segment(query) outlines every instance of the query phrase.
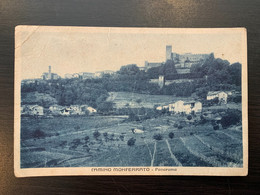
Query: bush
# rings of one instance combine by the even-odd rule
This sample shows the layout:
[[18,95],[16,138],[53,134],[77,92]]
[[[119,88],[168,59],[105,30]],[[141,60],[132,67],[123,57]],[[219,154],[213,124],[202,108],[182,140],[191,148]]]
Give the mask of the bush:
[[139,105],[142,101],[142,99],[137,99],[136,101]]
[[79,130],[80,128],[80,126],[78,125],[74,127],[75,130]]
[[205,124],[207,121],[203,115],[200,116],[200,120],[199,124]]
[[99,131],[95,131],[93,134],[94,138],[97,139],[99,139],[97,138],[101,136],[99,135],[101,135]]
[[187,117],[188,120],[191,120],[192,118],[191,114],[190,116],[189,114]]
[[214,130],[219,130],[219,125],[217,124],[216,123],[213,127]]
[[173,139],[174,137],[174,133],[172,132],[170,132],[168,136],[169,136],[170,139]]
[[120,135],[119,137],[121,141],[124,141],[124,135]]
[[163,139],[163,136],[160,134],[156,134],[153,136],[153,140],[154,139],[158,141]]
[[131,146],[135,145],[136,139],[132,137],[133,138],[131,138],[127,141],[127,145],[130,146]]
[[184,126],[180,125],[179,124],[178,129],[182,129],[183,127]]
[[84,141],[85,139],[85,143],[87,143],[89,141],[90,137],[89,136],[85,136]]
[[35,138],[40,139],[40,138],[44,138],[46,135],[44,132],[39,129],[38,129],[34,131],[33,131],[32,135],[34,139]]
[[175,128],[178,128],[178,124],[176,122],[174,125]]
[[237,110],[228,110],[227,112],[222,118],[220,122],[223,128],[225,129],[233,125],[234,125],[238,124],[241,120],[241,112]]

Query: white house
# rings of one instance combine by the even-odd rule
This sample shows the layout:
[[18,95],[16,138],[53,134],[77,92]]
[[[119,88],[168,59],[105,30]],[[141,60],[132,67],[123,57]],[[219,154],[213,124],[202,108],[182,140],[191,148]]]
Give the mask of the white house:
[[67,111],[68,109],[70,113],[72,115],[82,115],[86,113],[82,110],[81,106],[77,105],[72,105],[68,107],[66,107]]
[[22,106],[21,110],[21,114],[24,115],[24,114],[29,115],[33,115],[40,116],[44,115],[44,108],[42,106],[34,105],[25,105],[23,106]]
[[[202,103],[198,101],[193,101],[185,102],[181,100],[178,101],[174,103],[169,104],[167,107],[168,108],[170,112],[180,113],[184,113],[189,114],[193,112],[198,113],[202,111]],[[160,106],[155,109],[159,110],[162,110],[164,107],[165,106]]]
[[60,112],[65,108],[63,106],[57,105],[53,105],[49,107],[49,110],[52,114],[57,115],[63,115],[63,112]]
[[64,108],[60,110],[59,113],[61,115],[65,116],[69,116],[70,115],[70,111],[68,109]]
[[207,95],[207,100],[212,100],[216,98],[217,98],[220,103],[225,103],[225,104],[227,103],[227,99],[228,95],[226,92],[222,91],[209,91]]
[[90,114],[98,112],[97,111],[97,110],[91,107],[88,107],[87,110],[88,110]]

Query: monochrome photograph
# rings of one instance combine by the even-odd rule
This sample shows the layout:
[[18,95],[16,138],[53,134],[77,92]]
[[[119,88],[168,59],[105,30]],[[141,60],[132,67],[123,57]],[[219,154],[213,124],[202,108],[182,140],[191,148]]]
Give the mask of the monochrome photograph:
[[247,87],[247,53],[246,30],[242,28],[204,29],[138,28],[21,26],[17,26],[15,32],[15,100],[14,165],[15,173],[17,177],[57,175],[246,175],[248,166]]

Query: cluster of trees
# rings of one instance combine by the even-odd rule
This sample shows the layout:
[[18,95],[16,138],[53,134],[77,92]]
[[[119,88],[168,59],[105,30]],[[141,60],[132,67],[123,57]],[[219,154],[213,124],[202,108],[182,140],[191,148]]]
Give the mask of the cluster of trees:
[[[241,64],[239,63],[230,64],[228,61],[220,59],[215,59],[213,54],[211,54],[208,59],[192,66],[189,74],[182,75],[177,73],[175,66],[174,61],[170,60],[158,67],[151,68],[147,70],[147,72],[138,70],[140,69],[135,65],[131,65],[123,66],[118,72],[116,79],[113,79],[106,83],[110,86],[105,90],[110,91],[125,91],[145,93],[154,94],[173,95],[180,96],[191,96],[191,94],[195,93],[204,100],[208,91],[225,90],[230,90],[234,89],[240,91],[241,89]],[[157,84],[148,83],[150,79],[157,79],[160,75],[164,75],[166,80],[170,80],[181,79],[185,78],[194,79],[194,81],[192,82],[173,83],[160,89]]]
[[114,75],[105,74],[101,78],[89,79],[84,80],[75,78],[73,79],[64,79],[42,82],[38,82],[27,84],[23,84],[21,89],[22,93],[22,98],[25,93],[32,92],[37,92],[47,94],[56,99],[58,104],[64,106],[75,104],[81,105],[86,104],[99,109],[104,112],[108,112],[113,108],[113,104],[110,102],[105,102],[108,96],[108,92],[113,91],[120,91],[153,94],[184,96],[190,96],[195,93],[204,100],[208,91],[223,90],[230,90],[232,89],[241,90],[241,63],[235,63],[230,65],[228,61],[220,59],[215,59],[212,54],[206,61],[199,64],[196,64],[191,67],[191,72],[186,78],[198,78],[191,82],[173,83],[160,89],[158,85],[148,81],[153,78],[158,78],[159,75],[164,75],[167,80],[174,79],[181,77],[177,73],[174,62],[170,60],[163,64],[159,67],[151,68],[146,72],[141,70],[134,64],[122,66],[118,72]]
[[211,86],[216,84],[227,84],[239,86],[241,85],[241,64],[239,63],[230,64],[227,60],[217,59],[215,59],[213,54],[211,54],[209,58],[202,64],[196,64],[191,67],[191,74],[198,78],[202,78],[206,77],[208,85]]
[[107,91],[104,87],[102,81],[95,79],[84,80],[74,79],[61,79],[54,81],[38,82],[27,84],[23,84],[21,88],[22,96],[30,92],[35,92],[47,94],[56,99],[58,104],[63,106],[67,106],[75,104],[81,105],[86,104],[96,108],[99,106],[105,110],[108,105],[103,104],[106,100],[109,95]]

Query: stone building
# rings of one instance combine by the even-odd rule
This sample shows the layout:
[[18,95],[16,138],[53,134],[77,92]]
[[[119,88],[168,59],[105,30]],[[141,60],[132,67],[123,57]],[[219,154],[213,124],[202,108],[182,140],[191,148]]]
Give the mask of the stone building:
[[56,80],[60,78],[60,76],[58,74],[54,73],[51,72],[51,66],[49,66],[49,71],[42,74],[41,78],[44,80]]

